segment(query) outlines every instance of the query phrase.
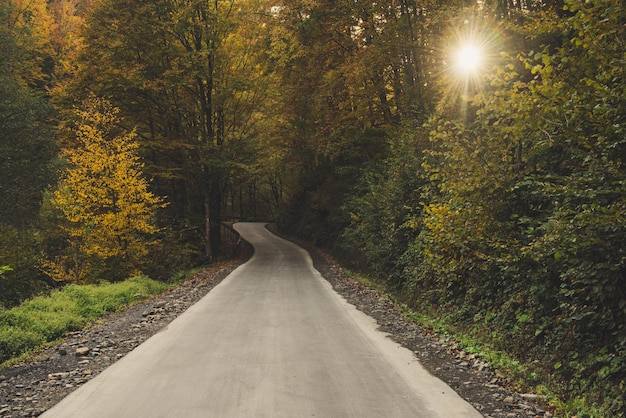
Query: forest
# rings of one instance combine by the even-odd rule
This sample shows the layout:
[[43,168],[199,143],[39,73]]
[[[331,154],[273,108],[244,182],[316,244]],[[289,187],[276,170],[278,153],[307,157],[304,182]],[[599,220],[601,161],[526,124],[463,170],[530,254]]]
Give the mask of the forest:
[[530,384],[555,394],[578,416],[626,417],[626,38],[626,6],[619,0],[0,0],[0,311],[65,285],[121,281],[140,273],[160,281],[182,270],[204,265],[222,256],[222,225],[239,219],[275,222],[281,230],[324,247],[349,268],[370,275],[410,309],[449,321],[530,368]]

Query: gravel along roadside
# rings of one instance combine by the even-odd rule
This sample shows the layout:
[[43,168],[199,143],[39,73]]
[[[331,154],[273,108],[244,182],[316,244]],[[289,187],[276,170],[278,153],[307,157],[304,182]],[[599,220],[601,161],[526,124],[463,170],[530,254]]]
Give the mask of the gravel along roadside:
[[473,355],[464,352],[455,341],[441,339],[419,325],[406,319],[403,315],[399,306],[359,283],[342,274],[341,268],[326,255],[318,250],[307,248],[312,257],[315,267],[337,292],[358,309],[376,320],[379,326],[379,330],[388,334],[389,338],[413,352],[423,366],[432,374],[446,383],[487,418],[492,418],[551,417],[551,413],[537,403],[541,400],[538,395],[515,393],[508,389],[510,381],[506,376],[497,370],[493,370],[487,363]]
[[75,389],[88,381],[156,333],[206,294],[232,272],[243,260],[234,260],[226,262],[214,264],[178,286],[153,299],[141,302],[120,313],[113,313],[96,322],[86,329],[69,334],[65,340],[57,345],[43,350],[33,358],[21,364],[0,371],[0,418],[17,417],[36,417],[53,406]]
[[[62,343],[48,348],[24,363],[0,371],[0,418],[36,417],[57,403],[75,389],[88,381],[157,332],[205,295],[239,265],[244,259],[213,265],[184,283],[156,298],[136,304],[124,312],[112,314],[97,322],[87,329],[70,334]],[[309,251],[317,269],[347,301],[377,320],[381,330],[394,340],[412,351],[428,371],[445,382],[479,410],[485,417],[502,418],[531,417],[550,417],[549,413],[535,404],[536,396],[531,394],[515,394],[506,389],[506,378],[479,359],[465,353],[452,341],[439,340],[421,327],[404,319],[398,307],[359,283],[345,277],[340,267],[322,252],[300,242]]]

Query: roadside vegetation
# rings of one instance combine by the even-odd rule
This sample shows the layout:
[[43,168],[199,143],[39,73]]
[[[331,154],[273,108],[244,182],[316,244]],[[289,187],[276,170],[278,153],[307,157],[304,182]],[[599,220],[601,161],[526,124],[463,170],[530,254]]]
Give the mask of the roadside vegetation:
[[107,314],[121,309],[135,302],[157,294],[167,288],[167,284],[140,275],[121,282],[84,285],[73,284],[52,292],[49,296],[38,296],[10,309],[0,309],[0,363],[3,363],[30,351],[61,338],[69,332],[80,330],[91,322]]
[[544,371],[542,362],[532,358],[524,360],[514,354],[511,350],[503,349],[499,342],[502,338],[497,329],[486,330],[481,324],[460,323],[455,315],[445,311],[420,308],[414,304],[411,307],[402,301],[403,297],[380,281],[362,273],[357,273],[345,268],[342,273],[375,291],[383,298],[388,298],[400,308],[407,319],[419,324],[438,338],[447,342],[455,348],[474,355],[487,362],[492,370],[498,370],[498,374],[507,378],[510,382],[510,388],[521,393],[533,393],[538,395],[537,401],[546,407],[557,417],[599,418],[612,417],[621,417],[620,404],[623,400],[623,393],[616,391],[610,394],[605,405],[594,400],[594,394],[598,393],[598,388],[589,388],[583,393],[564,396],[568,389],[561,384],[562,378],[558,373],[550,374]]
[[[140,273],[159,280],[219,258],[224,250],[223,221],[250,219],[274,220],[281,230],[329,248],[382,284],[414,312],[444,319],[526,366],[577,416],[626,417],[626,360],[626,9],[623,0],[388,0],[286,0],[275,2],[252,0],[162,0],[129,2],[125,0],[12,0],[0,2],[0,184],[0,305],[4,316],[20,303],[64,285],[120,281]],[[34,341],[45,335],[44,330],[28,329],[16,341]]]

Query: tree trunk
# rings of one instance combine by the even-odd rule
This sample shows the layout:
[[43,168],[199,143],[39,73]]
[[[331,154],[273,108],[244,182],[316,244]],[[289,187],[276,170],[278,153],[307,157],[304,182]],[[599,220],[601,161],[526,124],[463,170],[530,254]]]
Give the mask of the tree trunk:
[[210,245],[213,251],[211,255],[216,255],[219,251],[221,247],[221,235],[220,231],[222,218],[221,220],[222,194],[219,185],[219,180],[213,179],[211,182],[209,197],[210,196],[208,207],[208,236]]
[[211,210],[210,197],[207,195],[205,195],[205,200],[204,204],[205,210],[205,224],[204,231],[205,251],[205,255],[208,259],[212,258],[214,254],[213,249],[213,243],[211,237],[211,233],[212,229],[211,224]]

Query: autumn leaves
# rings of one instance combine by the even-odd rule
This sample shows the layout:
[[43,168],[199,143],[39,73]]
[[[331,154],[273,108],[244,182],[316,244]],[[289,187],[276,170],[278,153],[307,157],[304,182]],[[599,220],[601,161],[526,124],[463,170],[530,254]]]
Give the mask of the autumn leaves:
[[117,274],[137,273],[159,228],[155,224],[156,210],[164,205],[163,200],[148,190],[148,183],[142,174],[143,165],[139,159],[135,132],[118,132],[119,110],[111,106],[106,100],[93,98],[84,102],[82,109],[76,111],[75,146],[63,150],[68,165],[50,199],[53,207],[59,211],[61,228],[68,242],[55,258],[44,261],[44,267],[51,277],[58,281],[87,282],[99,270],[104,269]]

